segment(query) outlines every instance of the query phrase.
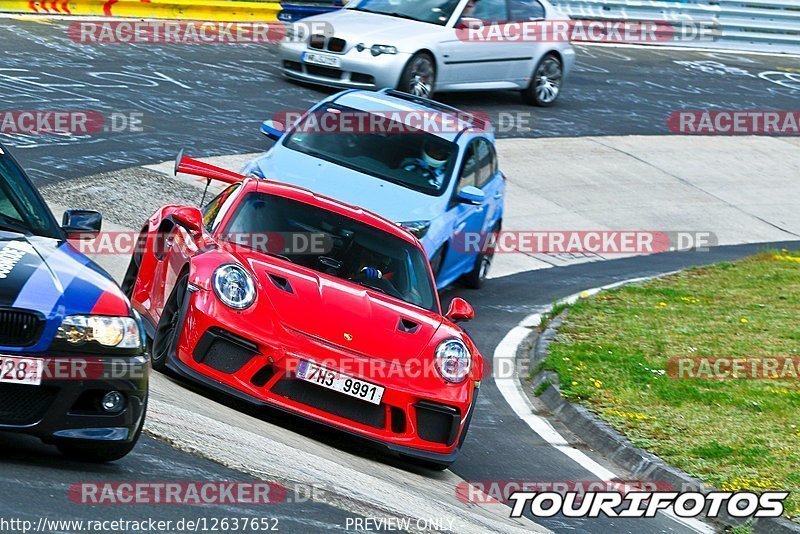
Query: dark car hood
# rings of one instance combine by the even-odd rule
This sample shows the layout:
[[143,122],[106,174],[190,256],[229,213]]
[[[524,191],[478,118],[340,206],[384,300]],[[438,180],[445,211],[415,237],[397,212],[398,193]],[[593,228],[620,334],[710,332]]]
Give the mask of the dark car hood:
[[39,312],[46,318],[47,324],[40,343],[27,349],[35,351],[48,344],[64,316],[77,314],[130,315],[131,311],[127,300],[109,275],[67,242],[41,237],[24,235],[0,231],[0,307],[24,309]]

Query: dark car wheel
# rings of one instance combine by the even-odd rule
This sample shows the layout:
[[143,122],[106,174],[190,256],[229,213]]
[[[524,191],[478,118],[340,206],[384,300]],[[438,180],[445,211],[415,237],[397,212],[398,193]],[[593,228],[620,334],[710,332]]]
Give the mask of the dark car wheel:
[[[464,286],[471,289],[478,289],[482,288],[486,280],[491,267],[494,256],[494,246],[478,254],[472,271],[462,276],[461,281]],[[497,233],[500,229],[498,224],[493,228],[492,233]]]
[[438,279],[441,269],[443,262],[445,253],[446,243],[445,243],[436,251],[430,260],[431,269],[435,280],[439,280]]
[[560,97],[563,77],[563,66],[561,60],[554,54],[547,54],[540,62],[533,74],[528,88],[522,91],[523,99],[527,104],[542,107],[548,107],[553,105]]
[[434,93],[436,72],[435,71],[435,61],[428,53],[420,52],[412,57],[405,67],[400,79],[398,90],[417,96],[428,98],[432,98]]
[[125,443],[114,443],[71,441],[60,441],[55,444],[60,453],[69,459],[82,462],[95,463],[106,463],[116,461],[121,459],[130,453],[136,445],[140,437],[143,428],[147,406],[147,399],[145,399],[142,418],[134,434],[132,441]]
[[188,285],[188,274],[184,274],[177,282],[165,305],[153,337],[151,355],[152,369],[162,372],[166,367],[169,355],[178,339],[181,315],[186,297]]

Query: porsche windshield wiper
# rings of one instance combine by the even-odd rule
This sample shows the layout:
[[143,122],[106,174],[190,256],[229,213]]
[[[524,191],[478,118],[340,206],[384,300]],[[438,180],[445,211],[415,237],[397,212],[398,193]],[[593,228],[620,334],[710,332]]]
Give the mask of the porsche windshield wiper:
[[390,293],[383,289],[375,286],[371,285],[364,281],[357,281],[353,280],[354,282],[363,287],[374,290],[392,296]]

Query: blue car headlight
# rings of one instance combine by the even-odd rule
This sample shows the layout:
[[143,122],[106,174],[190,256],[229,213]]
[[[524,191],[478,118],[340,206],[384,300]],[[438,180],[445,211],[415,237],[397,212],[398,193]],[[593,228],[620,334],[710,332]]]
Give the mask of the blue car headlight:
[[431,221],[410,221],[404,222],[397,223],[402,227],[410,232],[419,239],[422,239],[427,233],[431,225]]
[[245,165],[239,173],[245,176],[250,176],[262,179],[266,179],[266,177],[261,170],[255,160],[245,163]]

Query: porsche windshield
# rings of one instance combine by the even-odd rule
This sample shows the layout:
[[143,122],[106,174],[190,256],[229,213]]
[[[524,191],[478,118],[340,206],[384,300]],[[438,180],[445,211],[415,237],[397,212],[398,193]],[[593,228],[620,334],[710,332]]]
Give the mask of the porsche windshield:
[[457,152],[457,145],[440,137],[393,119],[390,114],[378,115],[342,106],[331,104],[309,114],[295,127],[283,143],[285,147],[427,194],[438,196],[446,189]]
[[359,11],[377,13],[445,26],[458,4],[458,0],[356,0],[346,5],[348,9]]
[[0,148],[0,230],[26,234],[35,234],[55,238],[59,238],[59,232],[51,213],[25,177],[18,165]]
[[402,239],[350,218],[300,202],[265,193],[249,193],[238,205],[220,238],[283,258],[293,263],[373,289],[412,304],[439,313],[426,258],[422,250]]

